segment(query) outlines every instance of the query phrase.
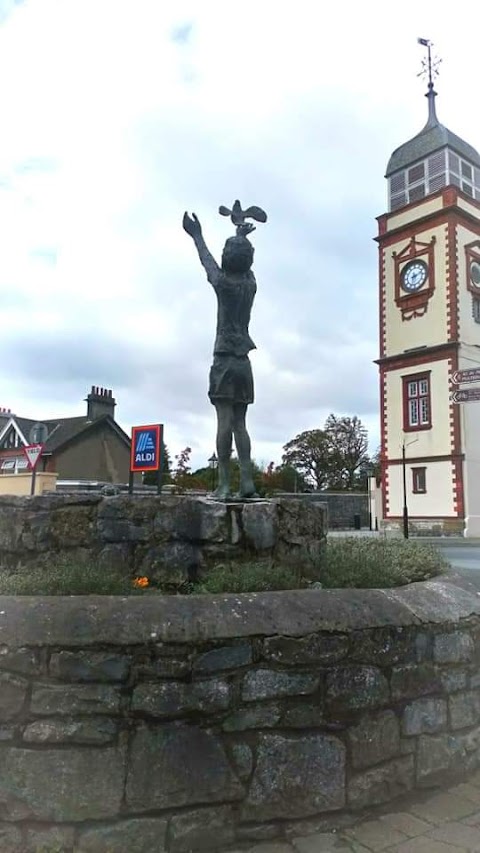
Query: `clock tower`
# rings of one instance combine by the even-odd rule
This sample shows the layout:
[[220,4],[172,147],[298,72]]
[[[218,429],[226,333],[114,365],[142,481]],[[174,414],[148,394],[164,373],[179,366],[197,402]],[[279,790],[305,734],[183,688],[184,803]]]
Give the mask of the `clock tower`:
[[419,532],[461,532],[466,536],[480,536],[480,400],[455,402],[454,389],[480,388],[480,384],[466,386],[454,384],[466,376],[457,372],[477,369],[480,381],[480,156],[474,148],[439,122],[436,112],[429,41],[419,40],[429,49],[425,65],[428,70],[428,120],[421,132],[392,152],[387,168],[389,211],[378,218],[380,321],[380,356],[378,361],[380,376],[382,489],[383,526]]

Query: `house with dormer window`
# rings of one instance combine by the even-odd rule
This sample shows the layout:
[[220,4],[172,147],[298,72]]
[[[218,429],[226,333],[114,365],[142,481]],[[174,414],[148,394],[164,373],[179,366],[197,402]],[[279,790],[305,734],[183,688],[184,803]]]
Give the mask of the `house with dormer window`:
[[111,483],[128,483],[130,459],[130,438],[116,422],[114,416],[116,403],[111,390],[92,385],[91,391],[86,398],[87,410],[84,416],[41,419],[18,416],[8,409],[0,409],[0,476],[24,473],[28,473],[29,468],[23,448],[27,445],[43,444],[43,451],[37,471],[55,473],[60,480],[92,480]]

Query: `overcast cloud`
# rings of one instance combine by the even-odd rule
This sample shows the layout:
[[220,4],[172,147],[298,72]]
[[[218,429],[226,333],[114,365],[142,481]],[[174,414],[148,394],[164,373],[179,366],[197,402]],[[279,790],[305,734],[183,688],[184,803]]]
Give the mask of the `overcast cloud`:
[[263,2],[236,4],[206,0],[168,4],[155,0],[0,0],[0,203],[2,323],[0,404],[23,416],[38,418],[84,414],[84,398],[92,383],[114,389],[117,421],[129,432],[132,424],[164,422],[171,455],[190,444],[195,468],[204,464],[214,448],[215,416],[206,394],[215,327],[216,302],[181,222],[184,209],[198,213],[207,243],[218,259],[233,226],[217,214],[219,204],[259,204],[270,217],[253,235],[258,291],[250,330],[258,348],[252,355],[257,399],[249,414],[254,457],[260,462],[281,461],[282,445],[302,430],[321,427],[329,413],[358,415],[369,429],[372,453],[379,442],[377,373],[378,297],[375,217],[386,210],[385,166],[392,150],[419,131],[426,121],[425,84],[416,78],[423,54],[416,37],[430,38],[444,59],[437,87],[439,119],[478,149],[480,140],[476,111],[479,3],[457,2],[454,12],[435,1],[404,0],[397,19],[386,2],[328,4]]

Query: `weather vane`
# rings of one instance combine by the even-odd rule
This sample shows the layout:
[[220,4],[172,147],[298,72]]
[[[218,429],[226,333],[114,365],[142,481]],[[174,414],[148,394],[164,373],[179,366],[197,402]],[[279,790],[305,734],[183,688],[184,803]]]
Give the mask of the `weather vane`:
[[427,48],[427,57],[422,60],[422,70],[416,75],[424,79],[428,77],[428,86],[429,90],[433,89],[433,79],[438,76],[439,72],[438,68],[441,62],[441,58],[436,57],[432,59],[431,50],[433,44],[430,40],[422,38],[417,38],[418,43]]

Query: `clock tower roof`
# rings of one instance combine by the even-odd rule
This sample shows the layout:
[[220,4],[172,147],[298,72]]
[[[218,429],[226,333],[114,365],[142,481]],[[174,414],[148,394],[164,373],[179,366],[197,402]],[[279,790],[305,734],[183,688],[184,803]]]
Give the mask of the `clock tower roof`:
[[426,96],[428,100],[428,120],[425,126],[418,134],[395,150],[390,157],[387,167],[386,174],[387,178],[395,173],[423,160],[441,149],[448,148],[466,160],[474,166],[480,169],[480,155],[474,148],[439,122],[436,114],[435,105],[436,93],[433,89],[433,85],[430,81]]

